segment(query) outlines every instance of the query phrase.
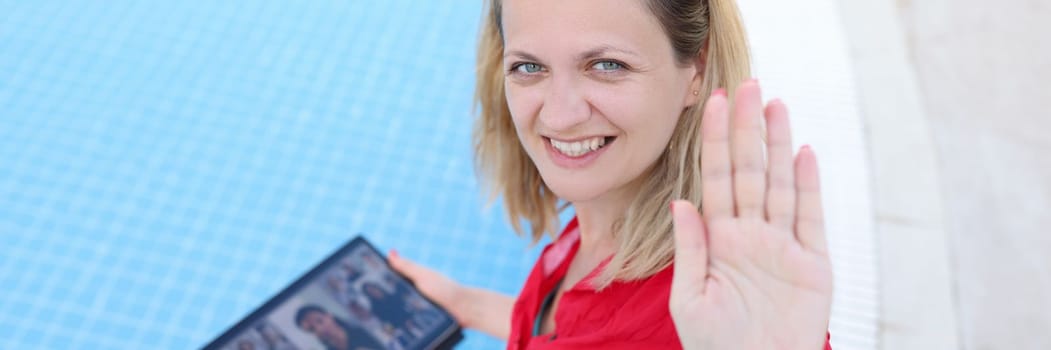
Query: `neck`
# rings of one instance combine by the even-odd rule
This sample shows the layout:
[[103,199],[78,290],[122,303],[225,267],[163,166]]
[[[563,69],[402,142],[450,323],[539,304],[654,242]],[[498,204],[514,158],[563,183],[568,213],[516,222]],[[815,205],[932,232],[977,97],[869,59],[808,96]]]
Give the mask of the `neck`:
[[619,242],[614,239],[614,224],[625,217],[627,210],[635,196],[637,184],[629,184],[590,200],[572,202],[577,217],[580,234],[580,244],[577,255],[587,259],[603,259],[613,254]]

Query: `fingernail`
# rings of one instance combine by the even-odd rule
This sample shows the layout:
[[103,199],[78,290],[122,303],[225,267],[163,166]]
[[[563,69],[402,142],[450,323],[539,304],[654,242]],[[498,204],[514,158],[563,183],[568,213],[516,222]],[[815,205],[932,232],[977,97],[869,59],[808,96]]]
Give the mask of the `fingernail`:
[[723,88],[719,88],[712,92],[712,94],[713,96],[717,96],[726,97],[726,90]]
[[804,144],[801,149],[807,151],[812,151],[812,147],[808,144]]
[[674,211],[674,201],[671,201],[669,204],[669,209],[670,211]]

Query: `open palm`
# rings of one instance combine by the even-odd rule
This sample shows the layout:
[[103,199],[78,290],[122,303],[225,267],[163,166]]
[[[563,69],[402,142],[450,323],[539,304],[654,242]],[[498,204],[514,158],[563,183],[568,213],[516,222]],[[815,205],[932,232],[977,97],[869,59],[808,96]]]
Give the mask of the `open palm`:
[[[780,101],[772,101],[764,111],[758,82],[748,81],[737,90],[733,112],[724,92],[715,92],[707,103],[702,124],[702,214],[688,201],[674,201],[672,205],[676,244],[674,279],[669,307],[685,349],[824,349],[832,296],[832,275],[824,231],[816,157],[810,147],[804,147],[794,158],[787,109]],[[761,118],[764,114],[767,124],[766,158],[763,153]]]

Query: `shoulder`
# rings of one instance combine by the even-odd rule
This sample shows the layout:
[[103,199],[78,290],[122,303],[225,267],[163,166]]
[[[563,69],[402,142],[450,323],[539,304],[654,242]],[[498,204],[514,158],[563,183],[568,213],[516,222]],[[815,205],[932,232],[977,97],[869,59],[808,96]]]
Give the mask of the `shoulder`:
[[615,281],[606,288],[596,293],[600,300],[605,301],[603,307],[608,307],[616,310],[618,315],[628,316],[633,314],[639,316],[648,318],[652,321],[670,321],[670,314],[668,308],[671,288],[673,267],[669,266],[656,274],[643,279],[631,281]]
[[676,345],[679,340],[668,307],[671,284],[671,266],[654,275],[637,281],[616,281],[601,290],[569,292],[563,297],[563,304],[559,308],[565,308],[566,313],[559,320],[559,327],[572,329],[580,335],[595,334],[614,342]]
[[579,230],[577,230],[577,219],[574,217],[565,227],[558,237],[544,248],[537,262],[537,266],[540,270],[542,276],[549,276],[572,259],[579,244]]
[[615,293],[620,294],[615,302],[606,304],[615,310],[610,322],[611,331],[622,335],[625,340],[629,341],[650,343],[655,342],[671,348],[679,348],[679,338],[670,314],[669,305],[673,268],[669,266],[652,276],[641,280],[626,282],[616,282],[609,287],[616,288]]

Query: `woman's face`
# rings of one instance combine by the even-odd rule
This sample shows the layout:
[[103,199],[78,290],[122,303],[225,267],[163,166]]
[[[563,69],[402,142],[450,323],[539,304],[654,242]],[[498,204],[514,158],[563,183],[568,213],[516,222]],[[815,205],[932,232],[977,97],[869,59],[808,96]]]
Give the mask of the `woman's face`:
[[506,97],[521,144],[537,167],[546,184],[561,198],[573,202],[592,200],[630,185],[654,163],[666,148],[678,119],[684,108],[698,101],[692,92],[698,85],[696,64],[677,65],[669,40],[643,0],[505,0],[503,4],[504,58]]

